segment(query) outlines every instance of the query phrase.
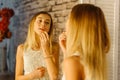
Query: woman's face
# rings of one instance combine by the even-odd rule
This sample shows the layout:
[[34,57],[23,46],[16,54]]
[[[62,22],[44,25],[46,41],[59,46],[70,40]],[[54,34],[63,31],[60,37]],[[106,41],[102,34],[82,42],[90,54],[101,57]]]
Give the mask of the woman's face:
[[37,16],[35,21],[34,24],[34,30],[38,35],[42,32],[44,31],[48,33],[50,29],[51,21],[51,19],[49,15],[45,14],[41,14]]

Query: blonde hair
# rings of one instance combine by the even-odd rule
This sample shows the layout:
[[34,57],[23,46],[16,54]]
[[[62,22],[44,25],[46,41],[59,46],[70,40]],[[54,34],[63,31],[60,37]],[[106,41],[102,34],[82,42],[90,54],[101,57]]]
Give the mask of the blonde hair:
[[[33,16],[31,20],[28,28],[28,32],[26,40],[24,44],[24,48],[25,50],[30,48],[31,49],[35,48],[35,49],[39,48],[40,50],[40,41],[39,37],[34,31],[33,26],[34,28],[34,23],[36,19],[37,16],[41,14],[45,14],[49,16],[51,19],[50,29],[48,33],[50,37],[50,48],[53,48],[52,47],[52,37],[53,27],[53,23],[52,18],[50,14],[44,11],[42,11],[38,13]],[[51,49],[51,50],[52,50],[53,49]]]
[[67,35],[67,50],[66,57],[71,56],[75,51],[79,51],[82,59],[84,68],[85,76],[85,80],[106,80],[106,54],[109,50],[110,46],[110,39],[108,30],[104,15],[101,9],[98,7],[91,4],[77,4],[77,5],[73,7],[68,20]]

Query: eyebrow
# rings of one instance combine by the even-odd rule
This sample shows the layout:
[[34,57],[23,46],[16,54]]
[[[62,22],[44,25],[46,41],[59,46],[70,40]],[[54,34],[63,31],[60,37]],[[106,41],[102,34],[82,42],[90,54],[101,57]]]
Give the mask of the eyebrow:
[[[38,17],[38,19],[42,19],[42,17]],[[50,19],[47,19],[45,20],[50,21]]]

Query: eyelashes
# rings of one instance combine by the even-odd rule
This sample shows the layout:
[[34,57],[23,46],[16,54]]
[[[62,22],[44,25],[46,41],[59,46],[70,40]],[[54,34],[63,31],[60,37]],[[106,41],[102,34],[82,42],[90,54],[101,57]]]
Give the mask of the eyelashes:
[[44,24],[49,25],[50,23],[51,22],[39,20],[37,21],[39,25],[40,23],[44,22]]

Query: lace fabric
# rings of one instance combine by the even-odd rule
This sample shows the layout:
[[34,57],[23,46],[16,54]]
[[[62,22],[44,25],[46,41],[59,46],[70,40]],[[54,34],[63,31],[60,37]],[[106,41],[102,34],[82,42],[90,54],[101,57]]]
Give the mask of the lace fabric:
[[[29,49],[25,51],[24,54],[23,59],[24,57],[24,74],[27,74],[31,72],[35,69],[42,66],[45,67],[46,67],[46,66],[43,55],[42,54],[42,50],[40,51],[36,51]],[[49,80],[49,77],[47,71],[45,75],[43,78],[39,79],[33,79],[36,80]]]

